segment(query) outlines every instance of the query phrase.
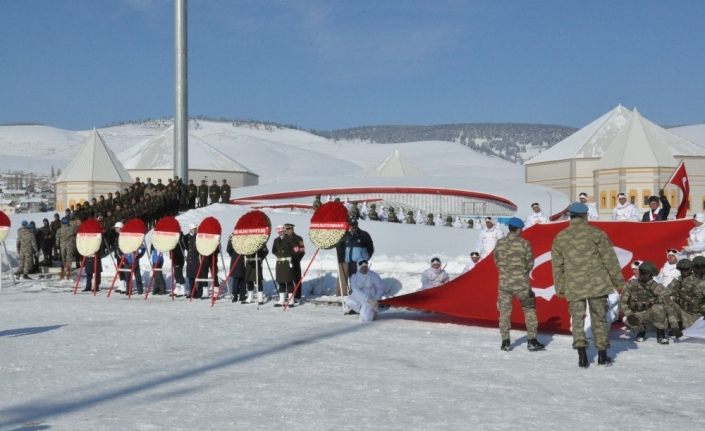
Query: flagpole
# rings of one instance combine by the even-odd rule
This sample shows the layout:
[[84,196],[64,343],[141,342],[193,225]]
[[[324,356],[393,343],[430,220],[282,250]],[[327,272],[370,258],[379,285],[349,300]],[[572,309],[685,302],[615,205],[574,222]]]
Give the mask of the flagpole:
[[669,178],[663,185],[660,189],[664,189],[668,184],[670,184],[673,179],[675,175],[679,170],[682,164],[683,165],[684,165],[684,161],[681,159],[679,163],[674,170]]

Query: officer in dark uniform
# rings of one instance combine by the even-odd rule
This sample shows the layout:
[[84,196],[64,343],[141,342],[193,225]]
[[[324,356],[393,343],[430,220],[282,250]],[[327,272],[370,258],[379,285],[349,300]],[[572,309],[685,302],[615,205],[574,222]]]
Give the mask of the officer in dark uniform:
[[[295,275],[292,263],[295,244],[292,236],[282,232],[282,234],[274,240],[272,247],[272,252],[277,258],[275,270],[275,275],[276,281],[279,287],[279,301],[273,305],[277,307],[284,306],[289,294],[293,291]],[[293,233],[293,224],[291,228]]]
[[229,203],[230,198],[231,194],[231,188],[229,184],[228,185],[226,179],[222,179],[222,184],[220,187],[220,191],[221,203]]
[[188,208],[191,209],[195,209],[196,207],[196,199],[198,195],[198,187],[194,184],[192,179],[189,180],[189,185],[187,186],[188,202]]
[[220,199],[220,186],[218,186],[217,181],[213,179],[213,182],[209,189],[210,202],[211,204],[218,203]]
[[198,188],[198,196],[199,200],[198,204],[198,208],[206,206],[208,202],[208,185],[206,184],[206,180],[201,180],[201,184]]

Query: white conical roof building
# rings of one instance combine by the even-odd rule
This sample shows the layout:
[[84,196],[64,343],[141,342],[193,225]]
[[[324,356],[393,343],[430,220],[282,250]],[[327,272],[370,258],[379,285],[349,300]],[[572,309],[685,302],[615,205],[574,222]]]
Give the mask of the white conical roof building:
[[56,208],[60,211],[72,205],[86,201],[103,194],[120,190],[132,183],[133,179],[114,154],[108,147],[100,134],[94,128],[68,165],[56,180]]
[[[215,179],[219,185],[225,178],[232,187],[254,185],[258,184],[258,175],[213,147],[203,140],[193,134],[188,133],[188,162],[189,178],[198,184],[205,179],[209,185]],[[130,147],[118,155],[120,159],[130,174],[143,180],[150,177],[154,184],[160,178],[165,185],[174,174],[174,127],[172,126],[160,134]]]
[[[578,200],[578,193],[585,192],[597,203],[602,217],[610,218],[618,193],[625,193],[634,204],[645,210],[649,196],[657,194],[659,189],[663,188],[675,168],[681,160],[685,161],[687,171],[691,173],[691,202],[700,202],[693,210],[702,208],[705,203],[705,179],[692,175],[705,170],[705,150],[691,142],[668,131],[643,117],[636,109],[631,111],[620,105],[525,163],[526,182],[547,186],[566,193],[570,200]],[[670,186],[666,191],[672,206],[678,204],[682,198],[676,188]]]
[[425,173],[408,161],[398,150],[394,150],[394,152],[378,165],[376,168],[369,172],[367,176],[374,177],[398,177],[423,176]]

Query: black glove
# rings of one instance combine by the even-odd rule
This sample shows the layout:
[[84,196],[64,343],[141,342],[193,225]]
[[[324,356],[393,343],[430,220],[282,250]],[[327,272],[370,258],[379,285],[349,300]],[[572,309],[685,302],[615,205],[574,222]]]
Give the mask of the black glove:
[[626,317],[627,323],[631,326],[636,326],[640,324],[640,320],[639,319],[636,315],[632,314]]

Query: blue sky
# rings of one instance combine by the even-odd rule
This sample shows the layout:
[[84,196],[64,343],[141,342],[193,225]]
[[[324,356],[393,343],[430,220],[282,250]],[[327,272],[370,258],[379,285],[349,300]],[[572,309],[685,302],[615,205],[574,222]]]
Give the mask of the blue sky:
[[[189,114],[274,121],[313,130],[384,124],[430,124],[472,122],[522,122],[583,126],[620,103],[663,125],[705,123],[705,2],[697,0],[673,1],[462,1],[365,0],[349,1],[189,0]],[[167,0],[0,0],[0,123],[37,122],[69,129],[86,129],[117,121],[174,115],[173,1]]]

